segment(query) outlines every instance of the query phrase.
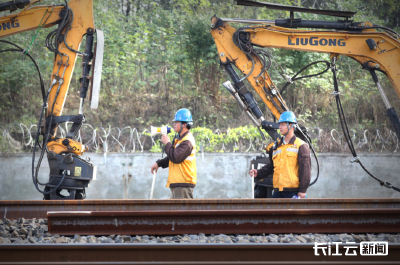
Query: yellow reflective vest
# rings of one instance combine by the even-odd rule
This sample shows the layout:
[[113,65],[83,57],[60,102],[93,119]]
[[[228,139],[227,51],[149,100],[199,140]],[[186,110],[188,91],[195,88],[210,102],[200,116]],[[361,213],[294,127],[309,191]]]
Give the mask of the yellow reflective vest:
[[[274,168],[273,180],[273,184],[274,188],[278,188],[280,192],[283,191],[283,188],[298,188],[300,184],[298,175],[299,169],[299,165],[298,154],[300,146],[306,143],[297,137],[293,144],[280,145],[277,149],[272,151],[272,157]],[[272,143],[268,148],[272,148]]]
[[169,161],[169,173],[166,187],[168,187],[172,184],[177,183],[181,183],[196,184],[197,180],[196,154],[196,147],[195,140],[192,134],[190,132],[181,139],[175,139],[174,145],[173,143],[174,148],[178,147],[180,143],[187,140],[190,141],[193,147],[191,154],[182,162],[178,164],[172,163],[174,162]]

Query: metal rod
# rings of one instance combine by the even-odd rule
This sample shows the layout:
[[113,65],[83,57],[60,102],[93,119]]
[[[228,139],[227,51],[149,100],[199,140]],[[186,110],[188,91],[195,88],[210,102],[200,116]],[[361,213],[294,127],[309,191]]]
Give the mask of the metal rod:
[[370,69],[370,73],[374,81],[375,82],[379,92],[386,107],[386,109],[390,109],[392,107],[383,89],[383,88],[380,83],[374,69]]
[[[254,173],[252,173],[251,179],[252,181],[251,180],[252,185],[251,183],[252,197],[250,198],[254,199],[255,198],[254,193]],[[252,170],[254,170],[254,164],[251,165]]]
[[156,176],[156,172],[154,172],[153,175],[152,187],[151,188],[150,199],[153,199],[153,194],[155,182]]
[[83,114],[83,109],[84,99],[82,98],[80,98],[79,110],[79,114]]
[[[241,107],[247,114],[253,122],[257,127],[261,126],[256,117],[254,117],[252,113],[248,110],[247,109],[246,111],[247,107],[240,97],[236,90],[233,87],[230,81],[226,81],[228,82],[223,83],[223,86],[230,91],[231,91],[232,94],[238,102]],[[265,119],[261,116],[260,119],[261,121]]]
[[383,88],[380,83],[379,80],[376,84],[379,92],[381,96],[386,107],[386,109],[390,109],[392,107],[387,97],[385,92],[384,92]]
[[239,23],[256,24],[275,24],[275,21],[273,20],[263,20],[245,19],[225,18],[221,18],[221,20],[225,22],[235,23]]
[[227,89],[232,92],[233,95],[236,99],[243,110],[246,110],[246,107],[236,91],[233,87],[230,81],[225,81],[227,82],[223,83],[223,86]]
[[250,118],[257,127],[260,127],[260,124],[255,117],[251,114],[249,110],[246,111],[246,112]]

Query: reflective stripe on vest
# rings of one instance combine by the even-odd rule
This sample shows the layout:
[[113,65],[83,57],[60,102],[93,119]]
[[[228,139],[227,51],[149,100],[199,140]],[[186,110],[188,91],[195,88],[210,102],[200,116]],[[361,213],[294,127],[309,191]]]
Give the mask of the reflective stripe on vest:
[[277,150],[273,152],[273,156],[275,156],[275,155],[280,153],[283,151],[281,150]]
[[195,157],[193,156],[189,156],[184,160],[188,160],[191,161],[195,159]]
[[299,149],[295,148],[287,148],[286,151],[291,152],[293,152],[298,153]]
[[193,147],[190,155],[182,162],[178,164],[172,163],[174,162],[169,161],[169,172],[168,179],[166,187],[169,187],[173,183],[183,183],[196,184],[197,180],[196,154],[196,147],[195,140],[192,134],[189,132],[181,139],[176,139],[173,145],[175,149],[184,141],[190,141]]

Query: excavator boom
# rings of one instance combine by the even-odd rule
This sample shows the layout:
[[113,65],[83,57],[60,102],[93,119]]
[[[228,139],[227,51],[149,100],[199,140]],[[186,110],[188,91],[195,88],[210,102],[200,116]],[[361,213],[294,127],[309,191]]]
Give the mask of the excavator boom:
[[[250,23],[257,23],[257,25],[242,28],[238,30],[218,17],[214,16],[211,21],[211,32],[217,47],[221,63],[225,68],[230,76],[237,75],[232,78],[238,91],[246,79],[278,120],[281,113],[287,109],[285,102],[267,72],[265,62],[260,59],[262,57],[256,55],[259,51],[259,47],[263,48],[267,47],[288,49],[313,52],[327,53],[336,58],[340,55],[348,56],[360,63],[363,67],[371,72],[381,94],[387,110],[392,110],[391,106],[375,75],[375,71],[380,71],[386,74],[400,99],[400,42],[398,37],[390,32],[378,32],[371,23],[345,23],[339,22],[335,23],[329,22],[331,27],[343,27],[344,23],[349,30],[304,30],[278,26],[277,24],[286,25],[289,20],[276,20],[271,23],[261,23],[257,21],[236,19],[226,19],[231,22]],[[326,27],[327,23],[316,21],[313,26]],[[297,20],[297,26],[308,25],[312,23]],[[262,122],[263,118],[253,112],[254,117]],[[241,72],[241,77],[233,70],[233,65]],[[246,99],[242,97],[245,103]]]
[[[7,10],[14,11],[22,8],[20,12],[6,16],[0,18],[0,38],[9,36],[27,31],[50,27],[58,25],[47,37],[45,46],[51,51],[55,53],[50,86],[45,93],[42,114],[45,110],[45,120],[43,124],[39,123],[33,155],[35,159],[35,151],[39,138],[39,134],[43,134],[43,146],[38,165],[35,167],[33,158],[32,169],[33,181],[37,190],[45,195],[45,199],[83,199],[85,195],[85,188],[89,186],[89,182],[96,178],[96,167],[80,157],[88,148],[74,138],[84,121],[83,104],[89,93],[92,108],[97,108],[99,94],[104,40],[102,31],[95,29],[93,15],[93,0],[72,0],[66,5],[32,5],[40,1],[17,0],[0,4],[0,10]],[[62,115],[63,109],[78,55],[82,56],[82,76],[80,80],[80,100],[77,115]],[[42,158],[47,148],[50,171],[50,177],[48,183],[41,183],[38,179],[38,172]],[[57,125],[68,121],[73,123],[65,138],[56,138]],[[84,52],[78,51],[85,35],[86,41]],[[59,193],[63,188],[70,191],[70,196],[64,196]],[[45,185],[44,192],[37,185]],[[95,34],[97,34],[97,45],[95,45]],[[90,73],[93,66],[94,71],[91,77]],[[26,55],[27,49],[20,52]]]

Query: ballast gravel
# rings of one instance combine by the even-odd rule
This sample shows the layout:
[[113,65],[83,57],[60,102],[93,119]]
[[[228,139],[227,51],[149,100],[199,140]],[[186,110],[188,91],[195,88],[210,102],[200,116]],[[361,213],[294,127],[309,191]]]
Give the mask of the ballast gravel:
[[250,235],[227,235],[223,234],[215,235],[206,235],[202,233],[196,234],[189,234],[169,236],[153,236],[143,235],[139,236],[123,235],[99,236],[88,235],[62,236],[48,232],[48,224],[46,219],[28,219],[20,218],[17,220],[7,220],[9,219],[0,220],[0,244],[24,244],[28,243],[33,244],[43,243],[54,244],[67,244],[106,243],[157,243],[164,244],[187,243],[278,243],[304,243],[353,242],[358,243],[364,241],[385,241],[391,243],[400,243],[400,233],[394,234],[386,234],[382,233],[378,234],[315,234],[311,233],[305,234],[272,234]]

